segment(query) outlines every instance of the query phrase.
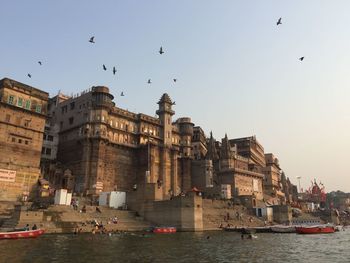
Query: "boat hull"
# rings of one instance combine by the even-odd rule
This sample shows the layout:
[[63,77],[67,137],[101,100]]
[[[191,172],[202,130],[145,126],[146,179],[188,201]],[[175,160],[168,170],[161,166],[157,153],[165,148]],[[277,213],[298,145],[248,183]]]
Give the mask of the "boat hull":
[[296,232],[299,234],[326,234],[333,233],[335,232],[335,228],[332,226],[315,226],[313,227],[296,227]]
[[272,232],[275,233],[294,233],[296,232],[296,228],[293,226],[272,226],[271,229]]
[[154,228],[153,228],[152,232],[155,233],[176,233],[176,228],[174,227],[156,227]]
[[36,229],[38,230],[21,231],[7,232],[0,232],[0,239],[11,239],[34,238],[39,236],[43,234],[45,231],[41,229]]

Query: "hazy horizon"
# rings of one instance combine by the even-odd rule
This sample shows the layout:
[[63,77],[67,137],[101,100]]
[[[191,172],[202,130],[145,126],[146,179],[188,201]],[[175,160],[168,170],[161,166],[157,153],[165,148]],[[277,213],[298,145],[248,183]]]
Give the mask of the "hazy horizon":
[[[346,177],[347,150],[350,146],[350,110],[348,105],[349,89],[350,53],[346,51],[350,45],[350,31],[346,28],[350,23],[350,1],[294,1],[289,3],[277,1],[185,1],[155,0],[145,1],[53,1],[2,1],[0,53],[2,60],[0,67],[0,78],[8,77],[48,92],[53,96],[60,91],[65,94],[79,93],[96,85],[104,85],[109,87],[117,106],[131,111],[154,115],[159,98],[166,91],[176,103],[174,119],[185,116],[191,117],[195,125],[201,126],[207,135],[212,131],[215,138],[220,141],[226,133],[230,139],[255,135],[267,153],[272,153],[279,159],[281,167],[293,183],[298,185],[297,176],[301,176],[301,185],[305,190],[315,178],[323,183],[327,191],[338,190],[350,192],[350,178]],[[95,36],[95,44],[89,43],[90,36]],[[281,16],[283,23],[277,27],[276,22]],[[116,76],[111,72],[114,65],[117,70]],[[161,45],[165,54],[157,53]],[[102,69],[103,63],[107,68],[107,72]],[[125,97],[118,96],[123,90]],[[148,79],[152,79],[152,84],[147,84]],[[29,72],[33,78],[26,77]]]

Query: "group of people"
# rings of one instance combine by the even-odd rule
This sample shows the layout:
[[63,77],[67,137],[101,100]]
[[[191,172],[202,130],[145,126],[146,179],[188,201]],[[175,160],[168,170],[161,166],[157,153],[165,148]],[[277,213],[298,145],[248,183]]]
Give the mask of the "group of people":
[[[30,229],[30,228],[29,224],[25,224],[27,225],[23,228],[23,231],[29,231]],[[36,224],[34,224],[31,230],[37,230],[38,228]]]

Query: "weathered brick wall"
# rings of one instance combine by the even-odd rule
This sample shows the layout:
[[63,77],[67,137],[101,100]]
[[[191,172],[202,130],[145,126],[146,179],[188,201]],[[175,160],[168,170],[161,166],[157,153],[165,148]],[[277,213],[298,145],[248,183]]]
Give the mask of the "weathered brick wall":
[[76,179],[77,184],[82,184],[82,190],[92,190],[93,186],[98,182],[103,182],[103,191],[113,191],[116,186],[118,190],[130,190],[136,181],[138,162],[137,153],[135,149],[114,144],[108,143],[106,141],[95,139],[78,142],[76,141],[61,142],[58,155],[59,161],[63,163],[65,167],[71,170]]
[[16,175],[15,182],[5,182],[0,180],[0,200],[17,200],[21,198],[24,192],[30,192],[33,196],[35,188],[34,187],[40,174],[39,166],[40,162],[44,126],[45,122],[45,118],[41,116],[24,111],[16,109],[10,106],[4,105],[0,103],[0,169],[16,171]]
[[[263,197],[262,183],[262,179],[260,178],[254,178],[254,177],[235,174],[234,180],[234,184],[235,190],[237,195],[251,195],[255,193],[257,199],[262,199]],[[258,184],[258,191],[254,193],[253,184],[253,180],[257,180]]]
[[146,203],[144,209],[144,215],[145,219],[157,225],[162,226],[172,226],[176,227],[180,230],[185,231],[199,231],[203,230],[202,205],[202,198],[195,196],[181,197],[176,197],[171,200],[158,201],[150,202]]
[[100,157],[100,162],[101,166],[99,167],[102,171],[101,176],[103,179],[104,187],[104,191],[108,191],[113,190],[116,185],[118,190],[131,190],[136,180],[138,163],[137,154],[136,150],[134,148],[122,147],[115,145],[107,144],[109,145],[104,144],[102,147],[102,153]]

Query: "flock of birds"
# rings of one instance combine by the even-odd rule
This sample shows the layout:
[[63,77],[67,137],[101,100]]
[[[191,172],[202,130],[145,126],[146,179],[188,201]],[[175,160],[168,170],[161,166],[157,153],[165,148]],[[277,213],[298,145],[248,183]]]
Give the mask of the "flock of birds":
[[[91,36],[89,40],[90,43],[95,44],[95,36]],[[159,52],[160,56],[161,55],[165,53],[162,46],[161,46],[158,52]],[[113,74],[114,75],[115,75],[117,71],[116,67],[114,65],[112,70]],[[105,64],[103,64],[102,67],[104,71],[107,71],[107,68]],[[148,79],[147,84],[152,84],[152,83],[151,79]],[[38,63],[41,67],[43,63],[40,61],[38,61]],[[29,73],[26,75],[30,78],[33,76]],[[124,92],[122,91],[120,95],[121,96],[125,96]],[[174,77],[173,82],[175,82],[178,80],[175,78]],[[173,102],[173,105],[175,105],[175,102]]]
[[[280,17],[277,22],[277,24],[276,22],[277,26],[281,25],[282,23],[282,18]],[[304,59],[304,56],[303,56],[298,59],[301,61],[305,60]]]
[[[89,40],[90,43],[95,44],[95,36],[91,36]],[[161,46],[158,52],[159,52],[160,56],[161,55],[165,53],[162,46]],[[281,25],[282,23],[282,18],[280,17],[277,22],[277,26]],[[113,74],[114,75],[115,75],[117,71],[116,67],[114,65],[112,70]],[[102,67],[104,71],[107,71],[107,68],[105,64],[103,64]],[[148,79],[147,84],[152,84],[152,80],[150,79]],[[304,59],[304,56],[303,56],[298,59],[301,61],[305,60]],[[40,61],[38,61],[38,63],[41,67],[43,63]],[[29,73],[26,75],[30,78],[33,76]],[[125,96],[124,92],[121,92],[120,96]],[[177,81],[176,77],[175,79],[174,77],[173,82],[176,83]],[[175,105],[175,102],[172,104]]]

